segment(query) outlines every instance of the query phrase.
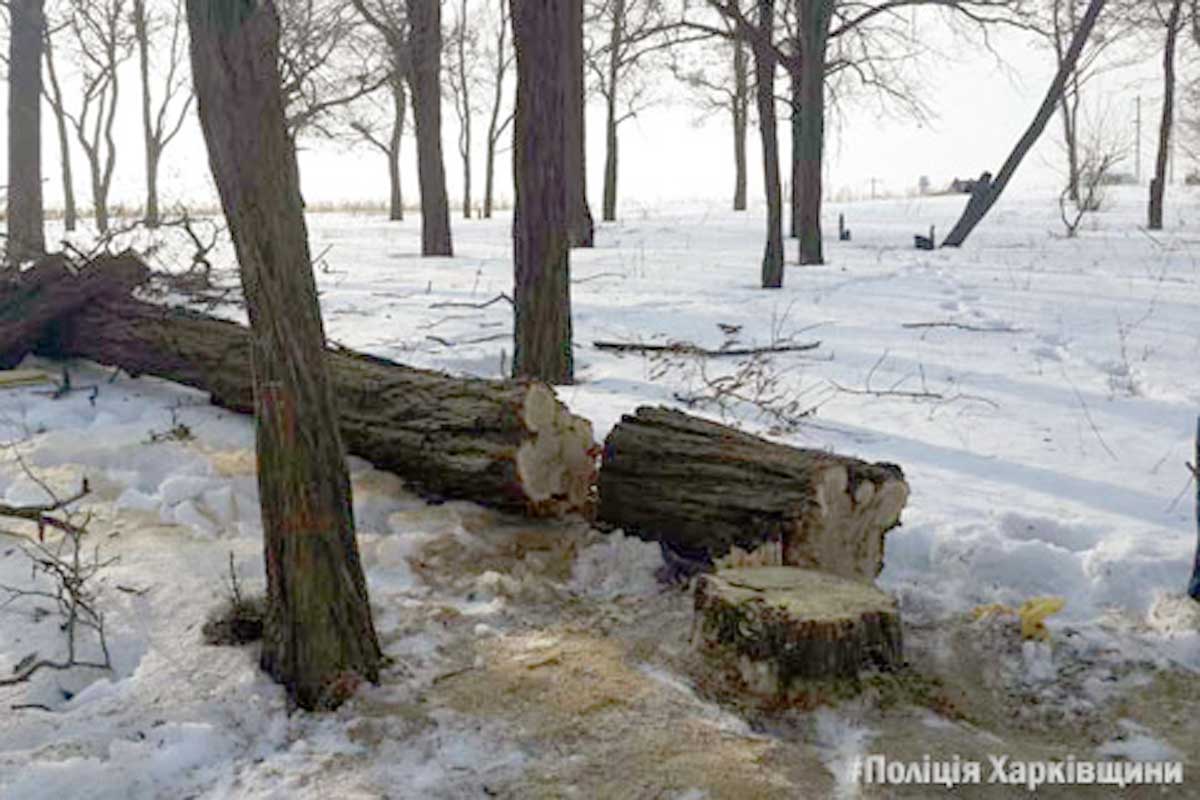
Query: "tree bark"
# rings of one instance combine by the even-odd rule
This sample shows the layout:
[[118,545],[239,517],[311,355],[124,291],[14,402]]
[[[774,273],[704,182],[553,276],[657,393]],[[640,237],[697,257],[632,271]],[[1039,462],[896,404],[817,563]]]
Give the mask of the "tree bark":
[[563,60],[567,70],[566,129],[567,145],[566,175],[568,199],[571,204],[570,227],[570,243],[572,247],[594,247],[594,222],[588,205],[586,179],[586,132],[583,23],[583,0],[565,0],[568,12],[567,29],[567,58]]
[[11,265],[45,253],[44,214],[41,164],[41,129],[42,59],[45,24],[43,0],[10,0],[9,7],[10,31],[9,54],[7,230],[6,258]]
[[822,201],[826,52],[835,2],[831,0],[802,0],[800,7],[801,62],[800,89],[799,159],[797,181],[793,188],[799,207],[799,264],[823,264],[823,244],[820,220]]
[[1007,158],[998,175],[977,193],[973,195],[962,215],[943,243],[943,247],[960,247],[999,198],[1024,158],[1037,142],[1054,112],[1068,80],[1107,0],[1091,0],[1076,30],[1070,46],[1060,64],[1057,72],[1033,120]]
[[612,0],[610,39],[606,99],[606,151],[603,198],[603,221],[610,222],[616,220],[618,166],[618,154],[617,85],[620,75],[621,54],[625,22],[625,0]]
[[768,544],[778,549],[778,563],[821,570],[855,580],[872,581],[883,567],[884,533],[896,526],[909,493],[900,468],[889,464],[872,464],[822,451],[791,448],[672,410],[644,407],[622,418],[605,441],[598,485],[598,520],[642,537],[663,542],[690,559],[711,563],[735,555],[734,548],[749,554]]
[[46,74],[50,85],[50,91],[46,96],[54,114],[59,148],[61,177],[64,200],[64,227],[66,232],[75,232],[78,222],[78,212],[73,183],[72,161],[63,94],[58,80],[51,39],[48,32],[44,38]]
[[568,189],[566,181],[566,96],[568,92],[565,45],[569,13],[561,0],[512,0],[512,16],[518,75],[514,140],[514,167],[516,198],[513,229],[515,266],[515,335],[513,376],[536,378],[556,385],[573,383],[573,365],[569,270],[570,251]]
[[1154,177],[1151,182],[1148,215],[1148,229],[1159,230],[1163,229],[1164,201],[1168,163],[1170,155],[1176,81],[1175,67],[1176,51],[1182,8],[1182,0],[1173,0],[1166,24],[1167,28],[1163,59],[1163,98]]
[[842,580],[820,572],[791,568],[769,567],[726,570],[699,578],[694,599],[696,646],[712,660],[721,672],[730,671],[738,689],[767,702],[818,701],[831,689],[826,681],[853,680],[864,670],[894,670],[903,666],[902,629],[896,601],[875,587]]
[[747,56],[744,42],[740,39],[735,39],[733,44],[734,48],[734,91],[731,108],[733,127],[735,182],[733,205],[733,211],[744,211],[747,207],[747,189],[748,181],[747,158],[747,133],[749,113],[750,94],[747,76]]
[[250,344],[267,583],[267,604],[261,667],[286,687],[290,699],[304,709],[334,708],[350,696],[359,680],[377,681],[383,656],[375,631],[355,536],[350,484],[324,352],[325,340],[307,239],[294,146],[286,126],[278,65],[279,19],[273,0],[251,4],[240,0],[187,0],[192,68],[210,163],[235,246],[252,329]]
[[[783,283],[784,259],[782,224],[782,201],[777,124],[774,91],[775,60],[772,54],[766,51],[763,43],[756,40],[753,44],[756,73],[756,97],[763,156],[765,189],[767,202],[767,237],[761,272],[762,288],[781,288]],[[759,29],[770,32],[774,23],[774,0],[758,0]]]
[[420,187],[422,222],[422,255],[427,256],[449,256],[453,254],[441,134],[441,99],[440,68],[442,44],[440,0],[406,0],[410,28],[409,41],[412,63],[411,84],[418,153],[418,179]]

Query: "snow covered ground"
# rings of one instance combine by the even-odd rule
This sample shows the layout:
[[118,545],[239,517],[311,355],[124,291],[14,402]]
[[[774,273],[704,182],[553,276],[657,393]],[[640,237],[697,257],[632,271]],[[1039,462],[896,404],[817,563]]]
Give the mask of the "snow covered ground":
[[[7,798],[298,797],[880,797],[846,782],[845,767],[860,752],[905,755],[1001,752],[1030,756],[1177,758],[1200,770],[1196,675],[1200,668],[1200,616],[1182,599],[1197,538],[1187,472],[1200,405],[1200,206],[1180,189],[1166,233],[1141,232],[1142,192],[1122,193],[1073,240],[1062,239],[1053,201],[1009,199],[960,251],[914,251],[912,234],[950,228],[962,199],[924,198],[830,206],[828,219],[845,212],[853,242],[826,242],[826,267],[788,267],[783,291],[758,289],[762,216],[708,208],[632,211],[622,223],[600,226],[595,250],[572,255],[577,384],[559,391],[572,410],[593,420],[598,438],[635,406],[704,394],[703,380],[738,366],[598,351],[593,340],[682,341],[718,348],[732,325],[741,344],[820,340],[818,350],[773,356],[763,369],[778,381],[773,390],[814,413],[787,427],[747,403],[691,408],[789,443],[902,464],[913,491],[901,528],[889,535],[882,585],[901,598],[912,662],[933,688],[811,712],[766,715],[704,694],[688,652],[688,596],[656,585],[657,547],[568,523],[527,523],[462,503],[426,506],[393,477],[352,461],[361,547],[384,649],[395,661],[383,680],[332,715],[287,714],[281,691],[257,672],[253,650],[203,646],[199,626],[226,593],[230,556],[245,589],[263,585],[251,421],[209,406],[201,393],[149,378],[133,379],[90,364],[70,364],[72,384],[99,387],[50,400],[44,386],[0,389],[0,439],[12,443],[0,468],[0,499],[14,505],[45,499],[15,457],[57,492],[68,495],[86,475],[93,491],[81,504],[102,554],[120,557],[97,578],[114,671],[41,672],[28,685],[0,690],[0,796]],[[419,223],[322,214],[309,220],[327,329],[333,341],[407,363],[491,377],[507,371],[512,313],[504,301],[476,309],[435,305],[486,301],[511,290],[508,219],[457,223],[455,259],[419,259]],[[0,608],[0,676],[31,654],[61,656],[59,622],[48,603],[23,597]],[[1066,608],[1048,620],[1050,644],[1022,642],[1009,618],[971,619],[975,606],[1061,595]],[[0,539],[0,585],[28,586],[30,565],[11,540]],[[1200,796],[1200,773],[1191,774],[1181,796]],[[155,441],[180,422],[192,436]]]

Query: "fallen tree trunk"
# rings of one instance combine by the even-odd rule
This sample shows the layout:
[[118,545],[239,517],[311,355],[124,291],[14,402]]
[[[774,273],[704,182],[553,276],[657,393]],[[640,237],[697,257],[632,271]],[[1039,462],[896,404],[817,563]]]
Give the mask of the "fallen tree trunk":
[[10,369],[32,351],[46,329],[54,320],[71,315],[100,298],[126,296],[149,276],[149,270],[137,257],[127,254],[100,256],[93,264],[82,270],[76,269],[68,258],[60,254],[46,256],[24,271],[6,271],[0,284],[0,369]]
[[747,560],[742,555],[772,545],[748,563],[771,563],[807,567],[862,581],[873,581],[883,567],[884,534],[897,524],[909,491],[899,467],[889,464],[872,464],[826,452],[792,448],[679,412],[662,408],[641,407],[633,416],[625,415],[606,439],[599,477],[599,521],[645,538],[658,540],[690,558],[711,562]]
[[[591,423],[570,413],[544,383],[457,378],[342,349],[329,351],[328,356],[343,438],[349,451],[407,480],[418,492],[436,499],[464,499],[520,513],[546,516],[587,510],[595,469]],[[88,305],[59,305],[59,313],[44,312],[48,322],[35,350],[40,355],[55,358],[82,358],[121,368],[133,375],[148,374],[207,391],[215,404],[243,413],[253,413],[249,330],[243,326],[193,312],[145,303],[106,289]],[[21,349],[0,337],[0,353]],[[99,268],[91,264],[68,282]],[[7,297],[0,287],[0,308],[17,308],[3,305]]]

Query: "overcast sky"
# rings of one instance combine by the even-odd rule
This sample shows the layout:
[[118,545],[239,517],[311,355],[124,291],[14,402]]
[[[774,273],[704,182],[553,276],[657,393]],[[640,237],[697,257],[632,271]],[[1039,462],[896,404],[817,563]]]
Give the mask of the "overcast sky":
[[[958,41],[945,60],[926,66],[924,99],[935,117],[925,125],[879,112],[877,102],[867,99],[847,108],[827,133],[828,195],[869,196],[873,185],[880,194],[903,194],[914,189],[923,174],[939,187],[954,177],[974,176],[986,169],[994,172],[1031,119],[1053,75],[1053,55],[1022,36],[1011,34],[993,40],[1009,66],[1001,68],[991,54]],[[621,127],[620,196],[622,208],[684,200],[726,202],[731,198],[734,176],[730,125],[726,116],[715,115],[698,122],[698,110],[668,88],[667,99]],[[386,201],[387,185],[383,157],[368,148],[304,141],[300,157],[304,195],[309,202]],[[1097,88],[1108,108],[1109,124],[1133,133],[1135,96],[1143,95],[1142,156],[1143,176],[1152,163],[1159,91],[1153,59],[1140,67],[1106,76]],[[166,152],[161,183],[164,201],[215,202],[195,112],[185,130]],[[135,76],[129,73],[123,84],[117,175],[111,199],[113,204],[140,205],[142,196],[142,172]],[[1013,191],[1053,191],[1061,184],[1057,118],[1013,183]],[[602,107],[593,101],[588,117],[589,196],[599,205],[604,158]],[[457,132],[451,107],[444,107],[444,145],[451,201],[460,199],[461,164],[455,146]],[[48,112],[43,147],[47,205],[61,205],[57,151]],[[748,139],[752,200],[761,198],[761,159],[756,129]],[[414,143],[411,133],[406,136],[404,187],[407,201],[417,198]],[[75,153],[76,192],[82,206],[91,204],[83,153]],[[511,198],[510,154],[499,157],[498,195]],[[475,186],[482,188],[483,149],[476,147]],[[786,180],[787,134],[781,129]],[[1188,168],[1181,158],[1179,179]],[[1122,169],[1133,172],[1132,158]]]

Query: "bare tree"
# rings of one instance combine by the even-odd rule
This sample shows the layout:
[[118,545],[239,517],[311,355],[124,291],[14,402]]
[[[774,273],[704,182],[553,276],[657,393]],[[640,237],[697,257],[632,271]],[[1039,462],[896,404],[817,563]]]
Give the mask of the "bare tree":
[[114,130],[120,91],[121,66],[131,56],[134,41],[129,14],[130,3],[126,0],[92,0],[91,2],[72,4],[69,21],[75,62],[80,71],[82,86],[78,106],[64,110],[88,161],[91,183],[94,215],[97,228],[103,235],[110,229],[108,201],[118,153]]
[[376,92],[346,107],[347,126],[354,136],[381,152],[387,160],[389,181],[389,220],[402,221],[404,217],[404,207],[400,158],[407,113],[407,88],[400,67],[395,67],[389,76],[384,92]]
[[[762,265],[761,280],[763,288],[781,288],[783,283],[784,257],[782,226],[782,193],[779,161],[777,123],[774,91],[776,62],[764,45],[754,39],[754,53],[756,73],[756,99],[762,145],[767,203],[767,238]],[[758,0],[758,24],[761,30],[769,30],[774,20],[774,0]]]
[[325,341],[304,220],[294,145],[286,123],[279,68],[279,20],[273,0],[187,0],[192,66],[201,119],[212,168],[237,253],[251,324],[258,463],[267,581],[267,605],[261,666],[287,689],[290,698],[304,709],[334,708],[349,697],[360,680],[377,681],[383,656],[374,628],[368,594],[355,539],[350,483],[325,360]]
[[[800,107],[796,120],[796,197],[801,263],[821,263],[823,259],[822,236],[820,227],[826,99],[832,77],[871,91],[887,102],[898,103],[913,114],[923,108],[903,70],[906,65],[925,51],[920,27],[901,12],[923,8],[940,12],[951,25],[963,24],[984,33],[993,25],[1024,25],[1024,0],[791,0],[785,8],[795,22],[789,32],[786,13],[771,22],[751,22],[740,0],[705,0],[705,5],[730,21],[735,34],[785,69],[795,84]],[[728,35],[720,27],[684,16],[683,26],[718,36]]]
[[294,138],[311,131],[321,135],[332,134],[325,126],[330,117],[346,105],[379,89],[387,82],[388,75],[372,57],[373,52],[360,48],[362,21],[350,0],[278,0],[277,7],[281,19],[280,70],[289,132]]
[[703,114],[716,113],[728,113],[731,122],[735,176],[732,210],[741,211],[747,208],[747,135],[750,121],[751,99],[754,72],[748,46],[744,40],[735,36],[727,20],[723,16],[720,23],[726,26],[727,36],[716,41],[728,52],[724,58],[714,59],[712,55],[713,41],[704,40],[687,47],[671,48],[671,71],[692,93]]
[[[146,202],[144,218],[148,228],[157,227],[160,219],[158,181],[159,169],[164,150],[177,135],[186,119],[193,97],[190,80],[184,70],[186,52],[184,11],[182,0],[174,0],[166,6],[157,6],[155,12],[148,14],[146,0],[133,0],[133,23],[138,52],[146,178]],[[152,84],[152,71],[161,81],[161,94],[156,104]],[[151,53],[160,54],[156,63]]]
[[585,55],[595,88],[604,100],[606,113],[604,186],[602,216],[604,221],[615,221],[617,201],[619,126],[645,108],[650,100],[650,85],[645,76],[654,56],[679,41],[666,34],[676,27],[670,24],[662,0],[587,0]]
[[494,204],[494,185],[495,163],[498,145],[514,116],[514,109],[509,103],[506,82],[508,73],[514,62],[515,54],[509,46],[508,40],[510,24],[508,9],[509,0],[488,0],[488,8],[497,8],[499,17],[494,20],[489,40],[485,47],[488,62],[491,66],[487,78],[491,94],[488,127],[486,137],[485,180],[483,214],[485,218],[491,218]]
[[1089,121],[1081,119],[1082,131],[1077,122],[1074,131],[1077,146],[1074,164],[1077,171],[1069,176],[1059,198],[1060,213],[1068,238],[1075,238],[1085,216],[1100,210],[1105,199],[1106,189],[1114,179],[1117,166],[1127,157],[1129,149],[1128,137],[1123,135],[1124,126],[1112,125],[1107,115],[1102,114],[1097,119]]
[[795,144],[799,162],[793,192],[798,193],[799,264],[824,264],[820,219],[822,195],[827,51],[834,15],[835,0],[798,0],[798,37],[800,61],[798,138]]
[[[1078,208],[1082,202],[1080,180],[1083,167],[1084,149],[1091,147],[1095,142],[1080,142],[1081,115],[1083,111],[1085,91],[1095,78],[1129,62],[1124,58],[1113,58],[1113,45],[1122,41],[1129,21],[1123,14],[1108,13],[1099,19],[1088,41],[1069,75],[1058,105],[1068,174],[1067,194],[1069,198]],[[1045,7],[1041,10],[1036,28],[1054,49],[1057,66],[1061,67],[1086,7],[1086,0],[1045,0]]]
[[514,169],[516,196],[513,227],[515,271],[514,304],[515,320],[514,377],[534,377],[555,384],[573,383],[573,366],[569,268],[570,259],[568,202],[566,180],[565,104],[568,71],[564,66],[569,13],[563,0],[512,0],[512,23],[517,62],[517,91],[514,133]]
[[396,64],[400,65],[411,92],[418,153],[418,178],[421,200],[422,226],[422,254],[426,256],[449,256],[453,254],[441,135],[441,95],[440,80],[442,41],[440,0],[407,0],[403,6],[392,0],[351,0],[362,16],[384,39]]
[[472,99],[479,87],[480,47],[480,30],[469,18],[472,14],[467,0],[458,0],[449,30],[446,51],[448,55],[445,86],[450,96],[459,125],[459,132],[457,145],[463,168],[463,188],[462,211],[464,219],[470,219],[472,207],[472,172],[471,168],[472,136],[472,120],[477,110]]
[[440,80],[442,47],[441,0],[407,0],[411,62],[410,85],[412,89],[418,152],[418,178],[421,190],[422,224],[422,254],[428,256],[452,256],[453,252],[441,135],[442,129]]
[[1152,15],[1165,30],[1165,39],[1162,58],[1163,70],[1163,97],[1154,176],[1151,181],[1148,214],[1148,229],[1161,230],[1163,226],[1165,189],[1167,176],[1168,160],[1170,156],[1176,88],[1176,54],[1178,39],[1186,20],[1183,14],[1183,0],[1154,0],[1149,4]]
[[1034,118],[1005,161],[994,181],[989,173],[984,173],[977,183],[970,199],[960,218],[942,245],[956,247],[961,245],[998,199],[1024,158],[1036,143],[1055,111],[1075,63],[1083,49],[1097,20],[1105,6],[1106,0],[1090,0],[1069,48],[1056,73]]
[[567,56],[563,63],[567,71],[566,120],[566,176],[568,199],[570,205],[569,226],[571,247],[594,247],[594,221],[589,207],[587,195],[586,138],[586,90],[584,36],[584,0],[566,0],[568,13],[566,46]]
[[45,251],[44,220],[41,163],[41,106],[42,84],[41,65],[45,26],[44,0],[11,0],[8,4],[10,17],[8,118],[7,259],[10,264],[41,255]]
[[[71,148],[65,102],[54,53],[54,32],[48,24],[44,42],[44,59],[48,88],[43,86],[43,94],[53,113],[59,148],[60,173],[64,200],[64,227],[67,232],[73,232],[77,229],[78,213],[74,185]],[[58,25],[55,29],[62,30],[65,26]]]

